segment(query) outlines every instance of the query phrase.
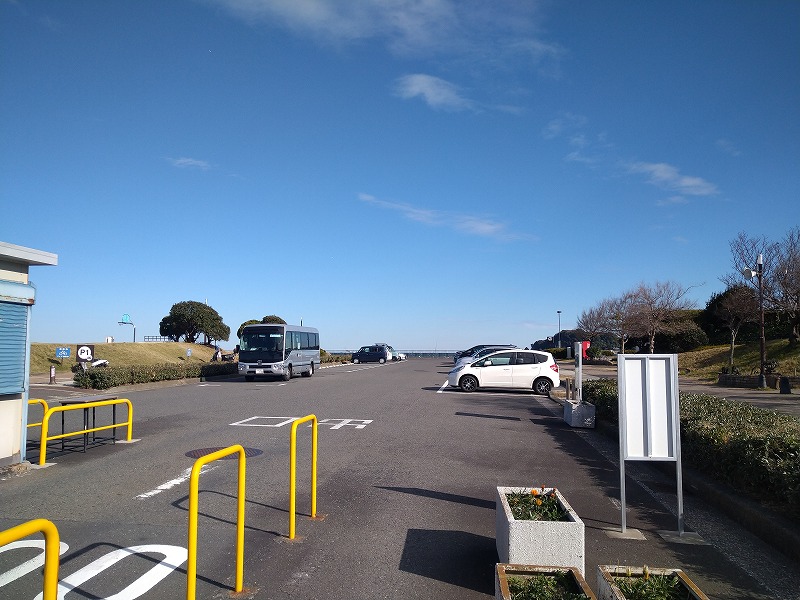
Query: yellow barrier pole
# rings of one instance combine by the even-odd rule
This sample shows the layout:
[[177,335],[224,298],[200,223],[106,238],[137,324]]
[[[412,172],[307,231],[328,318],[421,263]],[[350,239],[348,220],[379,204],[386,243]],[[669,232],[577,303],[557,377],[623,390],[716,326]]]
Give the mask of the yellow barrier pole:
[[311,414],[294,421],[292,425],[290,444],[290,502],[289,511],[290,515],[289,528],[289,539],[295,539],[296,505],[296,432],[299,425],[312,420],[312,457],[311,480],[311,516],[313,519],[316,515],[316,489],[317,479],[316,475],[317,467],[317,431],[318,421],[315,415]]
[[[128,399],[113,399],[81,404],[48,408],[43,417],[41,433],[41,444],[39,465],[44,465],[46,460],[46,445],[47,441],[59,439],[76,435],[80,435],[110,429],[127,426],[127,441],[131,443],[132,437],[133,409],[132,402]],[[120,404],[126,403],[128,410],[128,418],[126,422],[77,431],[54,436],[48,436],[49,428],[49,419],[52,414],[59,412],[65,412],[75,410],[87,410],[90,408]]]
[[0,532],[0,547],[38,532],[43,533],[45,538],[45,557],[43,591],[43,600],[57,600],[60,540],[57,528],[51,521],[44,519],[35,519],[19,525],[7,530]]
[[196,592],[197,533],[198,525],[199,483],[200,470],[204,465],[234,453],[239,453],[238,477],[237,528],[236,578],[235,591],[241,592],[243,587],[244,537],[245,513],[245,452],[243,447],[237,444],[204,456],[196,460],[193,466],[190,478],[188,540],[187,575],[187,585],[186,600],[195,600]]
[[[29,399],[28,404],[29,406],[33,404],[38,404],[42,405],[43,409],[43,418],[49,407],[47,403],[44,399],[40,399]],[[41,426],[43,424],[40,422],[38,423],[28,423],[27,426],[28,428],[37,426]]]

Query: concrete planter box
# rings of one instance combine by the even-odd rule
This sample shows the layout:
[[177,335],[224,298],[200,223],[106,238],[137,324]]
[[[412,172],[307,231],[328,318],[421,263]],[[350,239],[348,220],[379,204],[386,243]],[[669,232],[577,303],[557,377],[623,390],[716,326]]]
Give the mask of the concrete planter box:
[[[614,565],[598,565],[597,576],[598,600],[626,600],[624,596],[614,581],[614,577],[643,577],[643,567],[633,567]],[[681,569],[659,568],[648,568],[650,575],[677,575],[683,588],[688,595],[686,597],[698,600],[709,600],[707,596],[695,585]]]
[[556,488],[545,488],[543,493],[555,492],[558,501],[568,514],[568,521],[549,521],[515,520],[505,494],[523,491],[529,493],[532,488],[509,487],[496,487],[496,545],[500,563],[536,565],[546,565],[558,567],[574,567],[583,575],[585,571],[585,535],[583,522]]
[[595,428],[595,412],[596,408],[594,404],[582,402],[578,403],[567,401],[564,405],[564,421],[572,427],[581,428]]
[[575,568],[531,565],[511,564],[500,563],[496,565],[495,578],[495,600],[511,600],[508,581],[508,577],[520,577],[524,578],[536,575],[551,575],[565,572],[569,574],[569,578],[573,581],[576,589],[583,594],[584,597],[590,600],[597,600],[581,573]]

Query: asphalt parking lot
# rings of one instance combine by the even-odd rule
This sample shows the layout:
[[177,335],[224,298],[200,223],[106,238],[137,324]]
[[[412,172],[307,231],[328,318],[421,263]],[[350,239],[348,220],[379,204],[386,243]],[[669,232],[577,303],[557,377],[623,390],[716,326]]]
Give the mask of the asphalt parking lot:
[[[134,445],[104,444],[81,451],[47,454],[52,466],[0,481],[0,528],[5,529],[34,518],[47,518],[57,525],[64,545],[59,576],[70,598],[163,599],[185,598],[189,473],[196,457],[212,449],[239,443],[248,451],[243,594],[234,595],[237,461],[225,459],[209,465],[200,478],[197,598],[487,598],[493,595],[495,486],[557,486],[586,523],[586,576],[595,592],[597,564],[620,564],[683,568],[710,598],[800,598],[800,567],[687,491],[685,501],[687,529],[696,535],[685,541],[663,534],[677,529],[675,478],[641,463],[627,466],[627,526],[641,533],[640,539],[620,539],[618,448],[614,440],[598,431],[570,429],[561,418],[561,406],[548,398],[513,392],[462,392],[442,388],[451,363],[442,359],[412,359],[399,363],[338,366],[287,382],[245,382],[241,379],[117,391],[134,405]],[[297,538],[288,540],[290,419],[313,413],[320,419],[319,436],[317,519],[310,519],[310,430],[304,426],[298,430]],[[41,568],[22,568],[39,554],[38,548],[18,547],[0,553],[0,598],[33,599],[41,590]],[[33,388],[51,401],[86,392],[63,386]]]

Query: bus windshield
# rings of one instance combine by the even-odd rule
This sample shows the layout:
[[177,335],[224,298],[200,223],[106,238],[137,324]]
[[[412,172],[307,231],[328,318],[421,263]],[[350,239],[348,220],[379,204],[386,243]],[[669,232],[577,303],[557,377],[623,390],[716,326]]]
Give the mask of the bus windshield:
[[284,360],[284,331],[282,327],[274,327],[267,326],[258,328],[249,329],[243,332],[240,342],[240,355],[249,357],[249,360],[261,360],[264,362],[279,362]]

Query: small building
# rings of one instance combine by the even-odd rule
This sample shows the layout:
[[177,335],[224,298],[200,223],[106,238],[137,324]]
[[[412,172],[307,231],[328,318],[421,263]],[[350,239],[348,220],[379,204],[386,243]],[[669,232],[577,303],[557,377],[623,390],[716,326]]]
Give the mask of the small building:
[[18,463],[24,459],[27,423],[30,365],[30,338],[29,327],[32,307],[35,303],[36,289],[29,279],[30,266],[57,265],[58,255],[38,250],[0,242],[0,466]]

